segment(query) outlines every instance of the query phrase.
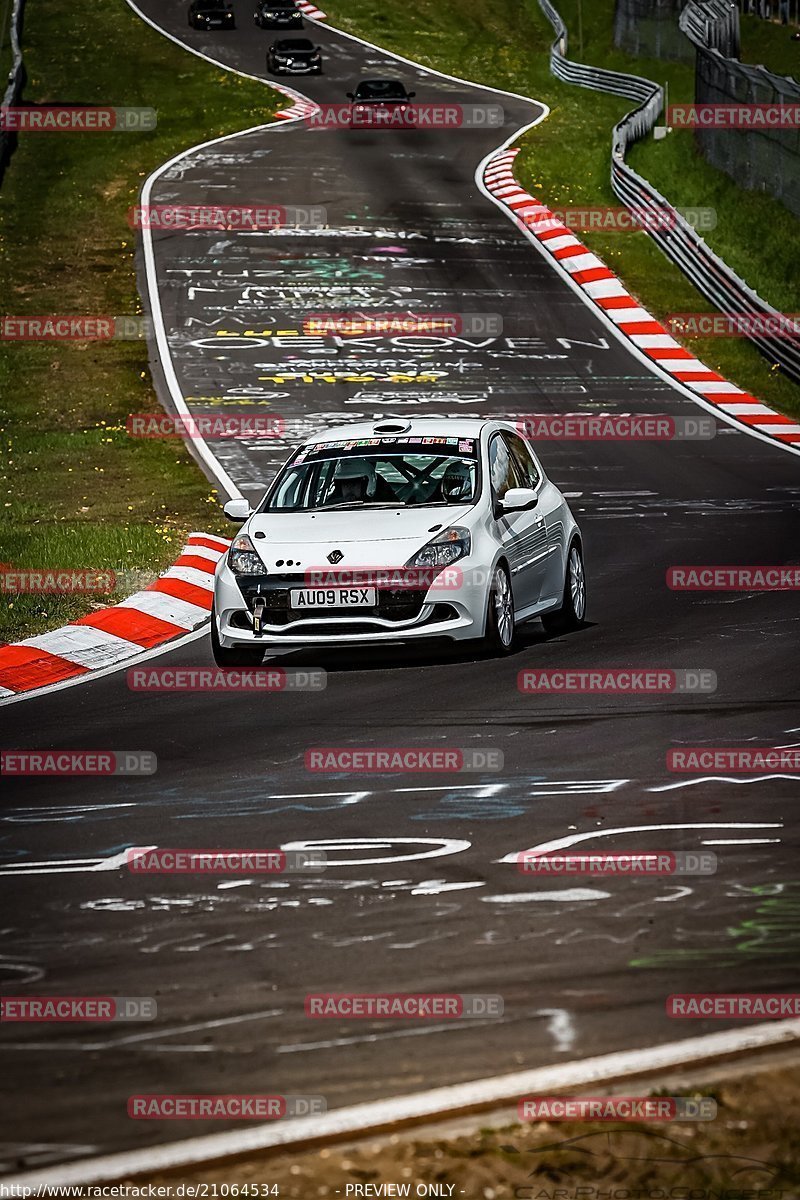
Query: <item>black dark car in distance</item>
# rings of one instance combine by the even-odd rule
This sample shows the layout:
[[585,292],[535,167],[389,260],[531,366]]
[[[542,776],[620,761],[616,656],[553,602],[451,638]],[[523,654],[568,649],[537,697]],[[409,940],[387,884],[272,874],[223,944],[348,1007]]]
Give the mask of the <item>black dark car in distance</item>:
[[403,83],[395,79],[368,79],[360,81],[354,92],[345,93],[351,101],[351,127],[362,127],[411,128],[415,127],[416,121],[414,110],[410,103],[416,94],[414,91],[407,91]]
[[302,29],[304,25],[303,16],[294,0],[261,0],[254,12],[254,21],[260,28],[283,28]]
[[322,72],[322,59],[320,51],[309,39],[304,38],[280,39],[269,47],[267,54],[267,70],[275,74],[310,74]]
[[235,29],[235,15],[231,5],[220,0],[193,0],[188,11],[188,23],[192,28],[200,30],[223,28],[228,29]]

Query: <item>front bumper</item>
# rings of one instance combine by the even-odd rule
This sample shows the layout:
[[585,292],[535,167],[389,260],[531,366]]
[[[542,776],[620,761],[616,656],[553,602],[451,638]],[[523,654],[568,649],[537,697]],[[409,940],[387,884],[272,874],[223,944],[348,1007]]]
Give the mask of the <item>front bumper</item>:
[[389,110],[357,112],[351,107],[350,122],[350,129],[379,129],[394,130],[417,129],[416,115],[392,112]]
[[292,65],[276,63],[272,69],[276,73],[295,75],[304,75],[317,74],[321,72],[321,64],[312,64]]
[[[297,612],[290,607],[289,589],[309,585],[303,575],[259,576],[235,576],[223,557],[217,570],[215,581],[215,604],[220,642],[224,647],[249,646],[296,648],[308,646],[345,645],[445,638],[457,641],[478,638],[483,635],[486,606],[486,586],[462,582],[458,588],[432,587],[425,589],[398,589],[379,587],[376,607],[352,609],[345,613],[338,609],[319,610],[313,615]],[[256,603],[261,611],[261,634],[255,633],[253,613]]]

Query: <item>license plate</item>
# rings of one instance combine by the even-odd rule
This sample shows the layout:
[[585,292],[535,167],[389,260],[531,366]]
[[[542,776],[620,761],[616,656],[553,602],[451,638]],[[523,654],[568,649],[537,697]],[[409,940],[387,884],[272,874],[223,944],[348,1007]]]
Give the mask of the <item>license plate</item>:
[[290,590],[290,604],[293,609],[298,610],[309,608],[337,608],[374,607],[376,603],[377,588],[371,587],[356,587],[354,588],[314,588],[294,589]]

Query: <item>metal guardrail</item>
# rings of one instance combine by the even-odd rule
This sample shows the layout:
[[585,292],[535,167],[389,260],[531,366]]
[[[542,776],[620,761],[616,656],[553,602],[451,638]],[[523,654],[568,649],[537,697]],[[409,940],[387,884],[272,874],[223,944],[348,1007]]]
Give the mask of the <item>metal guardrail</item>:
[[[21,39],[25,0],[13,0],[10,27],[10,40],[13,58],[12,67],[8,77],[8,83],[1,102],[4,108],[19,105],[27,78],[21,48]],[[17,143],[16,132],[0,129],[0,184]]]
[[701,4],[696,4],[690,1],[678,18],[679,29],[688,36],[695,46],[716,50],[725,57],[739,59],[741,50],[739,11],[733,0],[706,0]]
[[[761,65],[751,65],[740,62],[739,10],[731,0],[689,0],[679,20],[679,28],[695,53],[695,99],[698,105],[718,104],[739,106],[745,112],[755,112],[759,106],[781,106],[800,107],[800,83],[791,77],[777,75]],[[728,129],[709,127],[696,130],[696,143],[707,162],[724,171],[745,188],[770,193],[796,215],[800,217],[800,132],[795,121],[786,125],[739,127],[733,137]]]
[[[550,52],[550,66],[553,74],[562,81],[593,90],[608,92],[638,101],[638,105],[614,127],[612,139],[611,184],[616,196],[627,206],[652,217],[646,224],[648,234],[708,301],[726,314],[748,314],[778,320],[782,314],[753,291],[705,242],[688,222],[651,184],[628,165],[626,159],[628,148],[652,131],[664,107],[664,93],[660,85],[644,78],[577,63],[567,58],[568,36],[566,25],[551,0],[539,0],[540,7],[557,33]],[[777,339],[749,333],[748,338],[770,362],[778,366],[794,381],[800,382],[800,338],[794,336]]]

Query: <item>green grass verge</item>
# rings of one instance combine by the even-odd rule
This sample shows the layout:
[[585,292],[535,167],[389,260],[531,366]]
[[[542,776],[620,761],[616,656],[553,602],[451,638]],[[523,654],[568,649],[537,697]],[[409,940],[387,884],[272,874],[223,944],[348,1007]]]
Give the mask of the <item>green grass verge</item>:
[[754,15],[743,15],[741,19],[741,61],[752,64],[765,66],[768,70],[780,75],[789,75],[796,79],[800,79],[800,41],[792,41],[792,33],[798,32],[798,25],[783,26],[779,23],[762,19]]
[[[631,106],[630,102],[562,84],[549,74],[548,50],[554,34],[535,1],[499,0],[418,0],[413,9],[399,4],[376,6],[368,0],[333,0],[325,7],[333,23],[430,66],[480,82],[534,96],[550,105],[551,116],[525,136],[517,163],[518,177],[532,192],[553,205],[618,205],[609,183],[611,128]],[[800,255],[800,228],[784,207],[768,197],[745,192],[694,154],[691,139],[675,134],[669,140],[636,148],[631,162],[677,205],[716,207],[720,213],[719,226],[707,240],[774,304],[795,312],[798,307],[796,263]],[[581,238],[616,271],[645,306],[662,319],[674,312],[714,311],[644,233],[605,233],[588,230]],[[800,415],[800,388],[778,374],[744,339],[694,338],[684,343],[714,369],[782,411]],[[613,0],[583,1],[584,58],[608,67],[631,70],[670,83],[670,100],[683,98],[679,90],[694,78],[691,67],[633,59],[613,49],[611,38]],[[577,55],[577,0],[560,0],[561,11],[573,31],[573,53]]]
[[[16,315],[67,314],[131,314],[142,312],[134,276],[134,235],[125,218],[147,174],[172,155],[199,142],[267,120],[286,102],[265,86],[221,71],[176,46],[137,18],[122,0],[106,0],[82,9],[65,0],[36,0],[26,11],[25,50],[29,81],[25,98],[43,103],[149,106],[158,109],[158,128],[150,133],[32,134],[22,138],[3,184],[0,224],[0,264],[5,312]],[[214,493],[182,443],[129,439],[124,426],[130,412],[161,411],[151,385],[144,342],[0,343],[0,561],[27,567],[111,569],[122,574],[123,588],[110,597],[0,596],[0,640],[14,640],[51,627],[132,593],[130,571],[151,578],[173,559],[191,528],[229,533]]]

